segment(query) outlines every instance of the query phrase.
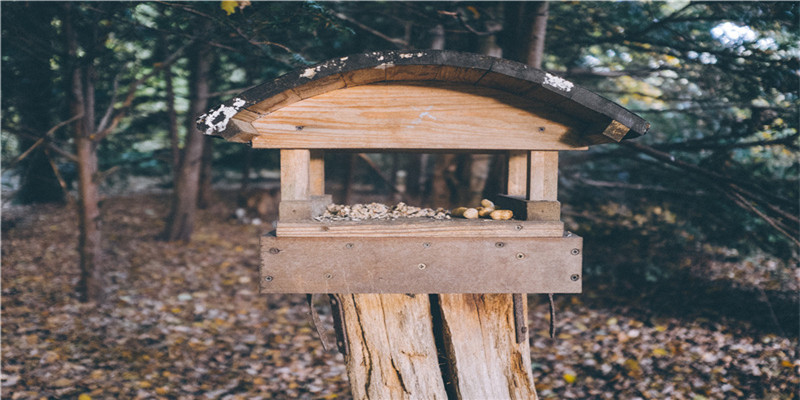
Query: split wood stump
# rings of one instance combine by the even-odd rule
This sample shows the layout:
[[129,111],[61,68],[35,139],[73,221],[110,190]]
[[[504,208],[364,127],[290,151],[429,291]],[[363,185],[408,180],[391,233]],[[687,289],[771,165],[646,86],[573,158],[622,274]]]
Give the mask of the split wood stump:
[[[198,125],[208,134],[260,148],[280,149],[282,194],[276,231],[262,238],[261,292],[270,293],[330,293],[340,351],[344,351],[353,397],[361,399],[536,399],[527,331],[527,293],[581,293],[582,239],[564,230],[558,199],[558,151],[585,150],[588,146],[638,137],[646,132],[650,124],[624,108],[562,78],[519,63],[476,54],[426,50],[372,52],[339,58],[298,70],[243,93],[199,118]],[[507,192],[496,197],[497,206],[514,211],[512,221],[472,220],[317,221],[332,198],[324,192],[324,150],[364,152],[392,151],[506,153],[508,161]]]

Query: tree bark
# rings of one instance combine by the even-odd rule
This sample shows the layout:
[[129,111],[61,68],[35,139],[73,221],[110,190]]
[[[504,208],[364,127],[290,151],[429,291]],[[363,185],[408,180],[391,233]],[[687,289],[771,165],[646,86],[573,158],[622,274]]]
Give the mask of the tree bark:
[[213,203],[214,199],[212,185],[213,172],[212,168],[213,156],[213,139],[209,137],[204,137],[201,163],[200,180],[198,198],[198,208],[202,209],[206,209]]
[[190,108],[188,118],[186,118],[186,130],[187,134],[178,172],[175,182],[170,214],[167,220],[167,226],[161,237],[170,241],[189,241],[193,230],[198,202],[201,166],[202,162],[204,135],[195,127],[195,117],[206,111],[209,88],[208,80],[211,61],[210,47],[204,43],[197,43],[189,54],[189,63],[191,67],[190,88]]
[[532,22],[528,41],[527,56],[526,62],[534,68],[541,69],[544,53],[546,29],[549,12],[549,2],[545,1],[536,2],[533,8]]
[[[99,195],[95,178],[98,172],[97,143],[90,137],[94,131],[94,77],[90,67],[83,68],[77,56],[78,46],[77,34],[73,25],[72,4],[65,4],[65,13],[63,21],[68,55],[70,90],[70,98],[69,107],[71,115],[84,115],[74,123],[74,138],[78,163],[78,189],[79,237],[78,250],[80,262],[80,272],[77,289],[79,300],[101,302],[103,298],[101,246]],[[86,60],[85,65],[90,66],[92,60]]]

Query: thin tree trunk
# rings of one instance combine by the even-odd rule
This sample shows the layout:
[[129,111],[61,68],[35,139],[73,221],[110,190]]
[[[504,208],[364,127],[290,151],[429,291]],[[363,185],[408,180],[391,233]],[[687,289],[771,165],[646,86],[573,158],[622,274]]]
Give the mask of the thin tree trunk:
[[78,250],[80,261],[80,273],[77,288],[79,300],[101,302],[103,297],[101,253],[101,233],[99,227],[100,220],[99,195],[95,177],[98,171],[97,145],[91,138],[94,126],[94,92],[93,71],[89,68],[86,74],[77,59],[78,39],[73,25],[72,6],[68,3],[65,7],[64,25],[70,68],[70,115],[84,114],[83,118],[77,120],[74,125],[74,137],[78,161],[79,197],[78,207],[79,219],[79,237]]
[[545,1],[535,3],[533,17],[528,45],[526,63],[535,68],[541,69],[544,53],[546,29],[549,12],[549,2]]
[[175,107],[175,98],[173,82],[172,66],[167,66],[164,71],[164,77],[166,84],[166,102],[168,121],[168,125],[171,153],[171,163],[173,178],[177,175],[180,163],[180,142],[176,110]]
[[204,135],[195,127],[195,117],[206,110],[209,91],[208,81],[210,66],[210,50],[207,44],[199,43],[190,53],[189,64],[192,68],[190,82],[190,109],[186,122],[187,134],[178,174],[176,178],[171,208],[163,238],[170,241],[189,241],[193,230],[198,201],[200,173],[202,164],[203,147]]
[[206,209],[214,202],[214,196],[212,187],[212,183],[213,172],[212,168],[213,154],[213,139],[209,137],[204,137],[201,164],[199,193],[198,206],[201,209]]

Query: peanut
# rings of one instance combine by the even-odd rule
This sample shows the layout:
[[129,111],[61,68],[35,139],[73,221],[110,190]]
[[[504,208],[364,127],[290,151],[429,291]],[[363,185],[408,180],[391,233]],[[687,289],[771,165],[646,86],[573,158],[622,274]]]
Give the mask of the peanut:
[[467,208],[463,213],[463,217],[469,219],[477,219],[479,216],[478,210],[474,208]]
[[467,209],[466,207],[457,207],[451,211],[451,216],[456,217],[463,217],[464,213]]
[[490,217],[494,220],[510,220],[513,216],[513,212],[510,210],[495,210],[490,213]]
[[496,211],[492,208],[488,208],[481,207],[477,208],[479,217],[483,218],[487,218],[490,216],[491,212]]
[[482,201],[481,199],[481,206],[486,209],[490,209],[493,210],[496,208],[495,204],[491,201],[487,199],[483,199]]

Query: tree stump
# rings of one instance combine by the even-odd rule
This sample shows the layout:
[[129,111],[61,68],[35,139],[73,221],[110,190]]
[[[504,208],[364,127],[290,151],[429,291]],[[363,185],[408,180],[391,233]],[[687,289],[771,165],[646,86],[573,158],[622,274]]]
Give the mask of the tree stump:
[[345,358],[353,396],[357,399],[536,399],[531,369],[529,345],[527,339],[516,344],[516,338],[512,294],[453,294],[429,295],[383,294],[348,294],[334,296],[340,302],[342,315],[338,316],[346,343],[347,352]]

